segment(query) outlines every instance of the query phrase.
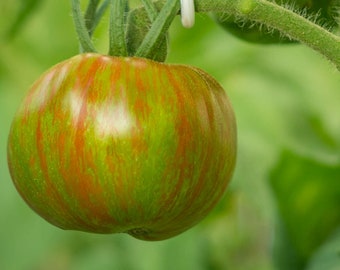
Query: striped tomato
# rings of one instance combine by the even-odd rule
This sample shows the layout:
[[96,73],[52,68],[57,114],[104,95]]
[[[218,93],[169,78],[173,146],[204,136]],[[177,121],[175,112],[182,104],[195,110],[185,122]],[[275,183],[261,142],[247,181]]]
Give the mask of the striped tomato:
[[112,57],[96,54],[82,54],[69,59],[54,66],[36,81],[25,98],[12,123],[8,144],[8,162],[13,181],[18,191],[30,207],[49,222],[61,228],[100,233],[113,233],[126,232],[137,238],[145,240],[162,240],[176,235],[188,229],[205,217],[222,196],[231,177],[235,162],[236,150],[236,131],[234,115],[226,94],[219,84],[203,71],[189,66],[164,64],[141,58]]

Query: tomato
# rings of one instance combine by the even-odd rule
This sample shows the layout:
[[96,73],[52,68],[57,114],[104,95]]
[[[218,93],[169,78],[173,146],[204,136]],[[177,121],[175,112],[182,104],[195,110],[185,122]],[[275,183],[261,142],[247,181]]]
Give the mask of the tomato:
[[[252,22],[237,22],[240,20],[233,16],[226,17],[225,14],[215,14],[215,18],[219,25],[220,25],[226,30],[238,38],[248,42],[255,43],[265,44],[286,43],[295,43],[296,41],[292,40],[287,37],[283,35],[277,30],[268,30],[264,25],[255,24]],[[307,16],[318,14],[317,20],[320,24],[324,25],[328,28],[336,27],[337,23],[335,11],[338,5],[337,0],[326,0],[322,1],[316,0],[295,0],[295,9],[299,9],[304,10]]]
[[8,141],[8,163],[13,181],[18,191],[30,207],[49,222],[63,229],[100,233],[127,233],[137,238],[147,240],[162,240],[176,235],[190,228],[206,216],[221,198],[231,178],[235,163],[236,151],[236,126],[233,110],[224,90],[212,77],[200,69],[183,65],[169,65],[141,58],[112,57],[96,54],[81,54],[60,63],[50,69],[35,82],[22,103],[13,120]]

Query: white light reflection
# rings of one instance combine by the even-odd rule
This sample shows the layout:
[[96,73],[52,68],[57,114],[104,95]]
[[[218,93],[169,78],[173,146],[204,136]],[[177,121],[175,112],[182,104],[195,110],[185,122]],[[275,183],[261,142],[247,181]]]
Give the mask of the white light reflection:
[[96,133],[101,136],[109,136],[120,137],[125,135],[130,132],[135,125],[135,120],[129,111],[123,99],[115,102],[111,100],[103,104],[83,104],[87,101],[76,91],[72,91],[66,99],[64,100],[68,102],[68,107],[70,110],[71,118],[74,125],[77,125],[81,112],[83,105],[87,106],[86,110],[87,118],[82,120],[87,121],[93,121],[93,123],[88,123],[89,125],[93,125]]
[[113,105],[104,106],[100,108],[96,111],[96,115],[95,120],[96,121],[95,126],[96,132],[104,136],[113,136],[118,137],[123,136],[130,132],[133,127],[135,122],[128,109],[125,104],[121,100],[119,102]]

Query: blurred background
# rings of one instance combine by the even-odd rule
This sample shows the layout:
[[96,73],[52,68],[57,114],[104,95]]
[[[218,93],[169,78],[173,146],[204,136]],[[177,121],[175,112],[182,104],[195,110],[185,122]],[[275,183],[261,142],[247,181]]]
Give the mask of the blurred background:
[[[109,269],[126,270],[228,270],[263,270],[280,269],[337,270],[340,266],[340,73],[320,55],[303,45],[260,45],[247,43],[236,38],[217,25],[208,15],[197,15],[195,28],[183,29],[177,17],[170,30],[170,51],[167,62],[193,65],[204,69],[219,81],[229,95],[236,114],[238,129],[238,160],[233,180],[221,202],[203,222],[179,236],[169,240],[158,242],[144,242],[125,235],[101,235],[61,230],[50,225],[28,208],[16,191],[9,176],[6,157],[6,146],[11,120],[22,99],[32,83],[44,71],[53,65],[78,53],[78,46],[72,19],[69,1],[0,1],[0,270],[105,270]],[[109,21],[106,17],[95,35],[95,42],[101,52],[107,52],[106,25]],[[26,16],[20,16],[27,6],[35,9]]]

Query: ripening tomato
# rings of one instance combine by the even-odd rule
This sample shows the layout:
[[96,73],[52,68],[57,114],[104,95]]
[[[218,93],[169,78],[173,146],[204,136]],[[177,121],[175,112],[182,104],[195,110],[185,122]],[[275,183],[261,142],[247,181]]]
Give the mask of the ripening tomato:
[[141,58],[112,57],[96,54],[82,54],[57,64],[39,78],[31,88],[14,118],[8,139],[8,160],[11,176],[18,191],[30,207],[49,222],[61,228],[99,233],[128,233],[137,238],[147,240],[162,240],[176,235],[188,229],[204,218],[220,199],[230,180],[235,163],[236,149],[236,128],[233,110],[223,89],[212,77],[199,69],[182,65],[169,65]]

